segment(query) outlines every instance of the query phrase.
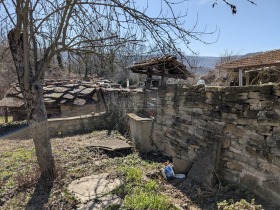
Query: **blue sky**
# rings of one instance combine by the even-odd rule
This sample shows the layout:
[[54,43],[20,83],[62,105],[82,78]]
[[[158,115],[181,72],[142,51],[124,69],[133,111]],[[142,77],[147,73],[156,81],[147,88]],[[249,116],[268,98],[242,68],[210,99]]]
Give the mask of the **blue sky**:
[[[257,5],[253,5],[245,0],[228,0],[237,6],[237,14],[232,15],[230,8],[223,3],[222,0],[219,0],[217,5],[212,9],[212,5],[215,0],[190,0],[179,8],[175,8],[176,12],[188,10],[188,16],[186,19],[186,28],[191,28],[198,15],[198,25],[197,30],[203,30],[206,26],[209,32],[214,31],[217,27],[221,33],[212,35],[206,35],[201,38],[207,42],[214,42],[219,35],[218,41],[215,43],[207,45],[194,41],[189,45],[193,50],[204,56],[218,56],[226,50],[232,51],[240,54],[244,54],[252,52],[272,50],[280,48],[280,0],[254,0]],[[150,1],[149,6],[151,10],[159,8],[158,1]]]

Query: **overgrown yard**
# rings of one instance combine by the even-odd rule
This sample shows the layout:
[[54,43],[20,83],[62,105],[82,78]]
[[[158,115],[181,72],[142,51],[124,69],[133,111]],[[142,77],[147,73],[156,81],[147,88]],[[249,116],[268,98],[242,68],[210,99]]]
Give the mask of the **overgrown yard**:
[[[242,188],[225,183],[221,183],[219,187],[206,191],[197,186],[184,186],[184,180],[176,179],[171,181],[167,181],[163,179],[159,171],[163,163],[169,159],[156,154],[151,154],[141,155],[135,151],[122,153],[118,152],[106,152],[92,148],[91,145],[94,141],[111,138],[116,138],[125,140],[125,138],[118,134],[108,137],[106,131],[95,131],[90,134],[69,137],[52,139],[52,144],[56,162],[58,177],[51,187],[38,183],[39,172],[36,163],[35,152],[32,140],[0,140],[0,209],[77,209],[80,203],[71,193],[66,190],[71,181],[82,177],[106,172],[113,176],[121,178],[123,184],[119,187],[110,193],[118,195],[121,199],[121,203],[109,206],[107,209],[217,209],[263,209],[263,208],[256,205],[249,204],[255,196]],[[255,203],[263,205],[264,209],[274,209],[273,207],[256,198]],[[235,207],[230,207],[231,203],[235,203]],[[237,204],[234,202],[242,200]]]

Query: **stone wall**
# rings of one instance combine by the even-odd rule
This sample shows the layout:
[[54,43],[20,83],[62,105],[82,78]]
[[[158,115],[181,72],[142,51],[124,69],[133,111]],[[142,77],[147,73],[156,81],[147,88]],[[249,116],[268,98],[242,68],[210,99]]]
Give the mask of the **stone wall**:
[[[106,129],[108,128],[105,117],[106,119],[105,113],[96,113],[93,115],[86,115],[73,117],[61,118],[57,118],[49,119],[48,122],[48,126],[50,134],[51,137],[66,136],[78,134],[92,132],[90,131],[97,130]],[[31,133],[30,128],[26,125],[28,124],[24,124],[23,126],[13,129],[11,129],[6,132],[1,133],[0,138],[1,139],[27,139],[31,138]]]
[[206,155],[209,148],[214,145],[218,145],[219,151],[219,158],[216,164],[220,178],[240,184],[246,187],[252,191],[276,204],[280,205],[280,100],[280,85],[269,85],[238,87],[209,87],[199,86],[189,87],[177,85],[170,85],[167,87],[160,87],[158,94],[158,103],[156,120],[154,126],[153,140],[157,144],[158,149],[170,156],[188,161],[193,163]]
[[84,115],[91,114],[100,111],[97,108],[97,104],[86,104],[81,106],[73,105],[62,105],[60,106],[61,110],[61,117],[70,117]]

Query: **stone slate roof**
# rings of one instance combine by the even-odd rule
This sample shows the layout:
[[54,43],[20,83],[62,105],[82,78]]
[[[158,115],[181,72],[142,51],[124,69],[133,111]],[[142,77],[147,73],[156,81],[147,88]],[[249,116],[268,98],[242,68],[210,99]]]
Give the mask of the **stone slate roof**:
[[[65,104],[82,105],[96,103],[97,98],[93,96],[100,87],[103,87],[111,81],[108,80],[93,84],[89,82],[74,82],[69,80],[59,81],[50,81],[46,80],[43,88],[44,90],[44,99],[46,106],[53,106]],[[14,84],[12,88],[9,89],[5,96],[0,102],[0,107],[22,107],[25,103],[21,92],[18,84]]]
[[229,70],[232,69],[237,69],[241,68],[243,69],[256,68],[272,66],[279,66],[280,64],[280,49],[275,50],[269,51],[243,58],[227,62],[217,65],[216,68],[221,69]]
[[135,63],[131,66],[126,69],[128,69],[135,73],[151,75],[164,76],[174,78],[179,78],[186,79],[190,74],[191,73],[187,70],[185,65],[178,61],[176,57],[174,56],[164,56],[162,57],[156,57],[151,59],[145,60]]

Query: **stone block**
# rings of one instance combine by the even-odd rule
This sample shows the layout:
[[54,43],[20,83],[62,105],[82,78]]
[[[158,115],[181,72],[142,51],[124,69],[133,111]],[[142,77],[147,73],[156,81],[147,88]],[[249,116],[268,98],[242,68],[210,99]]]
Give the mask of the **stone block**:
[[205,92],[205,96],[207,99],[211,99],[213,96],[213,92]]
[[255,191],[259,183],[259,178],[250,174],[245,174],[241,177],[240,182],[240,183],[251,191]]
[[244,111],[248,109],[249,105],[249,104],[240,103],[228,102],[227,103],[228,106],[236,109],[240,111]]
[[227,139],[223,139],[222,142],[222,148],[229,148],[231,144],[231,143],[230,139],[226,138]]
[[264,136],[259,134],[254,131],[246,130],[245,134],[243,138],[243,139],[247,140],[250,145],[254,145],[259,148],[260,147],[265,144],[265,140]]
[[258,122],[259,125],[275,126],[277,127],[280,126],[280,120],[276,120],[266,119],[261,120],[263,119],[259,119]]
[[236,114],[226,113],[222,113],[222,118],[228,121],[233,121],[238,119],[238,116]]
[[231,146],[230,145],[229,150],[232,152],[238,154],[242,154],[242,151]]
[[274,95],[279,96],[280,96],[280,90],[274,90],[273,93]]
[[265,110],[266,107],[261,106],[261,103],[257,103],[259,104],[253,104],[249,106],[249,110],[251,110],[260,111]]
[[266,145],[269,147],[277,147],[277,142],[279,146],[280,142],[280,136],[268,136],[265,141],[266,141]]
[[250,130],[256,131],[257,133],[262,135],[271,136],[272,134],[272,126],[260,125],[256,125],[248,124],[243,126],[245,126],[245,129]]
[[173,168],[175,173],[178,174],[178,173],[181,174],[187,174],[190,169],[192,165],[192,161],[190,159],[188,160],[184,160],[179,158],[173,157],[173,164],[174,168]]
[[243,103],[250,104],[250,105],[255,104],[259,104],[260,103],[260,99],[256,98],[249,98],[251,99],[242,100]]
[[273,128],[273,135],[277,135],[280,136],[280,127],[276,126],[274,127]]
[[232,157],[233,160],[239,162],[243,164],[244,168],[249,166],[250,167],[256,168],[258,164],[255,158],[250,158],[250,157],[247,153],[243,151],[241,154],[235,153],[233,152],[231,153]]
[[229,161],[225,163],[225,166],[230,169],[238,172],[241,172],[243,168],[242,164],[239,163],[235,161]]
[[238,118],[240,119],[237,119],[237,124],[244,125],[258,125],[258,123],[257,119],[242,118]]
[[239,183],[240,181],[240,172],[234,171],[230,169],[224,168],[220,168],[219,171],[219,178],[222,179],[232,182]]
[[199,119],[194,118],[193,121],[193,123],[199,126],[202,126],[203,127],[207,125],[207,122],[205,120]]
[[223,133],[224,128],[225,126],[218,123],[215,122],[217,121],[208,121],[207,124],[207,130],[212,131],[210,132],[219,134]]
[[245,131],[243,129],[237,128],[237,126],[233,124],[228,123],[225,128],[225,132],[234,136],[239,137],[243,137],[245,133]]
[[255,189],[255,193],[266,200],[266,201],[278,206],[280,206],[280,198],[279,194],[274,193],[269,189],[266,188],[262,186],[257,186],[256,191]]
[[247,99],[248,97],[248,93],[240,93],[236,96],[239,96],[236,98],[241,99]]
[[262,186],[267,189],[272,191],[279,195],[280,195],[280,185],[278,180],[276,179],[273,181],[270,180],[270,181],[265,180],[267,181],[263,181]]
[[278,166],[276,167],[280,167],[280,157],[274,157],[273,160],[273,165]]
[[258,117],[258,115],[259,111],[253,110],[245,110],[247,111],[243,112],[244,117],[249,118],[257,119]]
[[193,164],[187,176],[186,181],[189,183],[193,181],[193,180],[197,183],[199,183],[206,188],[213,185],[216,177],[215,172],[215,170],[216,162],[219,157],[217,157],[217,150],[216,152],[214,148],[216,146],[212,145],[208,150],[202,157],[197,159]]

